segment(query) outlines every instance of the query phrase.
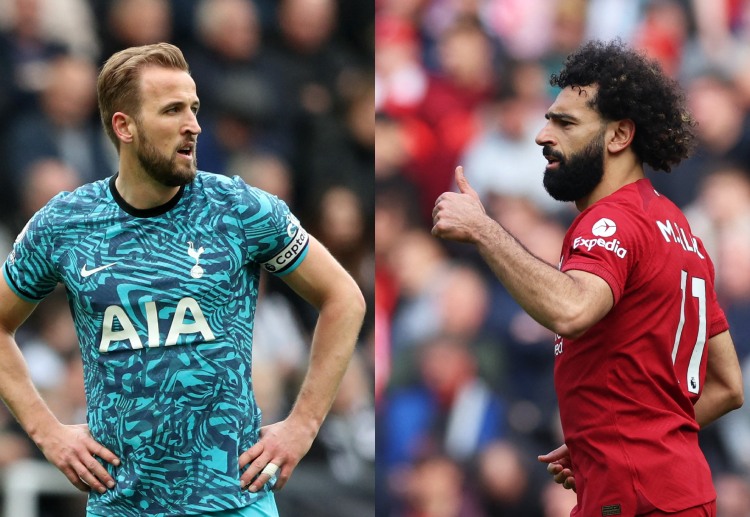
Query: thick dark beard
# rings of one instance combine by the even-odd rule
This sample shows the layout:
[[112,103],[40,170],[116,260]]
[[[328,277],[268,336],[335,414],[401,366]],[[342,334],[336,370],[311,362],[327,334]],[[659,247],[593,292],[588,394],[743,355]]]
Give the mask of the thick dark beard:
[[193,148],[193,157],[191,165],[187,167],[178,167],[175,157],[167,158],[160,154],[157,148],[151,144],[147,137],[143,134],[143,130],[139,130],[138,137],[138,146],[136,151],[136,155],[139,162],[144,171],[153,179],[162,185],[169,187],[178,187],[192,182],[196,176],[197,164],[196,147]]
[[604,155],[603,151],[604,133],[603,130],[589,142],[584,149],[571,155],[567,158],[545,146],[542,152],[546,155],[551,154],[559,160],[557,170],[544,170],[543,185],[551,197],[559,201],[576,201],[582,199],[590,194],[600,182],[604,173]]

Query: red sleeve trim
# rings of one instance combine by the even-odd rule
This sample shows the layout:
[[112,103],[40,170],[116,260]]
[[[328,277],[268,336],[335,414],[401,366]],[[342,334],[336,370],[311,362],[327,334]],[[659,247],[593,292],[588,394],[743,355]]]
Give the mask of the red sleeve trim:
[[622,295],[622,291],[620,289],[615,277],[609,270],[597,264],[572,261],[564,264],[561,270],[563,272],[574,270],[584,271],[595,275],[603,279],[609,286],[612,292],[614,300],[614,304],[617,304]]

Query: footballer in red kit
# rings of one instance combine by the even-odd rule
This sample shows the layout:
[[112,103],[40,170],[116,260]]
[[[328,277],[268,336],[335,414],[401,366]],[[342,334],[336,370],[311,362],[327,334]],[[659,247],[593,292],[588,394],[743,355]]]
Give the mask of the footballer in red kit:
[[477,192],[469,184],[460,166],[455,169],[458,192],[445,192],[437,199],[433,213],[433,236],[472,244],[500,282],[528,315],[556,334],[554,380],[565,444],[539,458],[557,483],[576,491],[577,502],[571,517],[716,517],[717,502],[709,465],[698,444],[699,430],[744,403],[742,375],[733,340],[714,288],[714,267],[705,249],[678,207],[654,190],[644,168],[667,172],[691,153],[694,140],[693,121],[678,83],[662,73],[657,63],[619,42],[590,41],[569,55],[560,73],[551,75],[550,84],[561,89],[544,116],[548,120],[535,139],[548,163],[541,181],[552,199],[574,203],[579,212],[564,238],[560,262],[556,267],[531,254],[506,228],[488,215]]
[[[646,178],[615,191],[578,215],[565,237],[560,268],[563,272],[573,269],[593,273],[608,282],[615,300],[612,310],[578,339],[556,338],[555,380],[560,406],[562,423],[576,478],[581,508],[587,508],[589,499],[598,507],[610,507],[612,511],[644,513],[657,508],[666,511],[676,511],[715,500],[709,467],[698,445],[698,430],[693,405],[699,397],[705,376],[707,339],[729,328],[715,297],[713,266],[700,241],[691,234],[687,220],[673,203],[657,193]],[[599,479],[596,484],[585,483],[590,478]]]

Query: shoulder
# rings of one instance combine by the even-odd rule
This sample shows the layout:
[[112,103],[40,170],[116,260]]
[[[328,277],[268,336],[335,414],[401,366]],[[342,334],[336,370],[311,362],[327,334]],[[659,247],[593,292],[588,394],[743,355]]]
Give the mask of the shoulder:
[[643,180],[627,185],[595,203],[579,215],[575,222],[583,226],[591,224],[591,230],[595,235],[604,237],[608,235],[596,235],[600,233],[614,233],[614,231],[641,231],[645,230],[650,226],[649,221],[654,207],[667,199],[660,199],[658,194],[647,180]]
[[243,179],[238,176],[227,176],[203,171],[199,171],[196,177],[195,183],[206,196],[220,199],[227,198],[234,200],[241,198],[248,200],[265,200],[276,199],[276,197],[260,189],[247,184]]
[[85,184],[72,191],[61,192],[56,195],[41,209],[33,216],[32,220],[42,220],[46,226],[65,225],[73,220],[86,217],[100,205],[107,202],[107,180],[101,180]]

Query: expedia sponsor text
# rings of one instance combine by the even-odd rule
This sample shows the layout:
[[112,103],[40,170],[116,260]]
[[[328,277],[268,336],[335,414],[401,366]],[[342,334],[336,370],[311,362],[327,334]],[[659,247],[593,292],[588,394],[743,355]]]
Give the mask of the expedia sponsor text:
[[602,238],[590,239],[585,239],[581,237],[577,237],[573,243],[573,249],[584,247],[590,250],[595,247],[601,247],[616,254],[620,258],[624,258],[628,251],[627,249],[620,247],[620,242],[618,239],[606,240]]

